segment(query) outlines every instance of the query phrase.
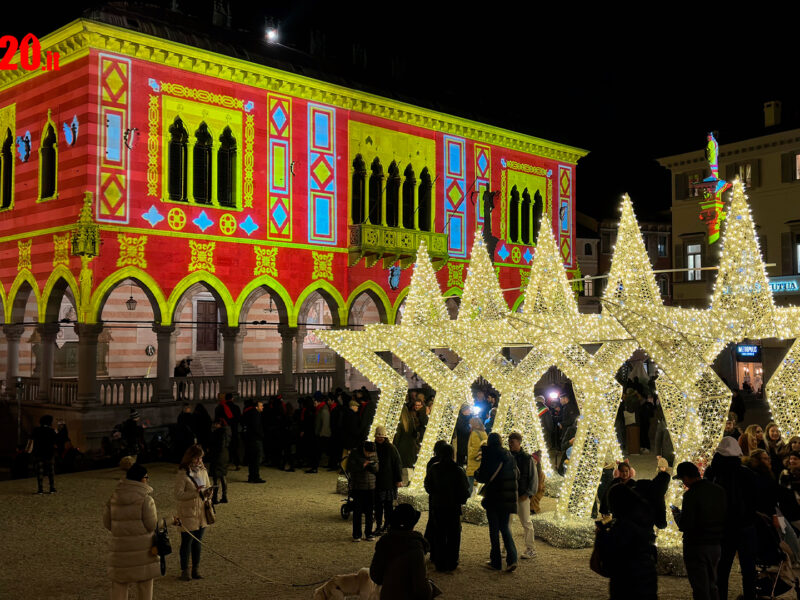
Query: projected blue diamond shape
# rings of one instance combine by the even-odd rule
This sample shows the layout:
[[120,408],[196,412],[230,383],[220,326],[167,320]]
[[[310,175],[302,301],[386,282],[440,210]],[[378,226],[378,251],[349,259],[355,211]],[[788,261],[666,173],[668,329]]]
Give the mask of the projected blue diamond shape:
[[505,245],[502,245],[498,253],[502,260],[506,260],[510,254],[510,252]]
[[481,172],[485,172],[487,167],[487,160],[485,154],[481,154],[479,159],[478,162]]
[[277,204],[272,213],[273,218],[278,227],[278,228],[282,228],[288,216],[282,204]]
[[278,129],[282,129],[286,121],[286,116],[282,108],[279,106],[274,112],[273,117],[274,121],[278,127]]
[[206,214],[203,210],[198,217],[193,220],[193,223],[204,232],[207,229],[213,225],[214,223]]
[[529,248],[528,248],[523,255],[524,260],[525,258],[526,263],[530,263],[533,256]]
[[243,221],[239,223],[239,226],[246,232],[248,236],[260,227],[255,223],[249,214],[248,217]]
[[142,218],[149,222],[152,227],[156,226],[159,222],[165,219],[165,217],[161,215],[154,205],[151,205],[148,211],[142,214]]

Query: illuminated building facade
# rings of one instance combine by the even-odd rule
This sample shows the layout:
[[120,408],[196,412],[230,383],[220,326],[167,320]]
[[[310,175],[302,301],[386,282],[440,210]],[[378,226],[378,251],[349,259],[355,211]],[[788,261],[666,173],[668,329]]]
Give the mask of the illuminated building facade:
[[417,246],[424,240],[448,295],[460,296],[469,251],[477,227],[496,239],[494,261],[509,307],[518,308],[535,245],[539,214],[550,220],[567,268],[575,270],[575,164],[584,151],[97,21],[80,19],[41,39],[42,51],[60,52],[60,71],[0,71],[0,273],[7,394],[22,396],[24,427],[45,410],[68,420],[74,439],[85,442],[122,418],[132,404],[155,422],[173,414],[177,383],[171,378],[178,359],[196,356],[189,394],[194,401],[213,401],[217,392],[238,390],[243,396],[308,393],[359,380],[313,335],[313,328],[399,322]]

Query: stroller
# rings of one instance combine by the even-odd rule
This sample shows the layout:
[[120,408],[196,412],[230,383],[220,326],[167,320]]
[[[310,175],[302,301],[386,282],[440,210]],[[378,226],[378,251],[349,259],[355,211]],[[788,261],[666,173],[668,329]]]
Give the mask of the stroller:
[[340,509],[340,514],[343,520],[348,520],[354,509],[354,500],[352,494],[352,483],[350,475],[346,467],[347,465],[347,456],[339,461],[340,472],[343,473],[347,481],[347,492],[345,500],[343,500]]
[[756,591],[758,600],[765,599],[789,598],[788,593],[794,590],[796,599],[800,600],[800,582],[793,572],[791,557],[786,546],[773,526],[771,518],[758,512],[755,524],[758,542],[756,557],[757,576]]

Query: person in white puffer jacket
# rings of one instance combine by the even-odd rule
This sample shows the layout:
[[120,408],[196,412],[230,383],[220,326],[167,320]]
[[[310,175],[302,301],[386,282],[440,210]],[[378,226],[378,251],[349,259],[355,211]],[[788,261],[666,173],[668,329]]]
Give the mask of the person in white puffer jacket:
[[130,584],[136,584],[138,600],[150,600],[153,595],[153,580],[160,574],[159,557],[151,551],[157,524],[157,513],[155,503],[150,494],[154,491],[148,484],[149,477],[145,466],[135,463],[129,468],[125,479],[120,480],[110,499],[106,504],[103,517],[104,526],[111,532],[109,576],[112,582],[112,600],[125,600],[128,596],[128,588]]

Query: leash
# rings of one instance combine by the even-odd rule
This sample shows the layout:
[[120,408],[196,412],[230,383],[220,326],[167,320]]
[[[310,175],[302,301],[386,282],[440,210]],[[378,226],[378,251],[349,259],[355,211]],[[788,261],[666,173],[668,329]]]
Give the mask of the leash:
[[209,546],[208,547],[181,523],[180,525],[181,529],[187,533],[192,538],[208,550],[236,567],[269,583],[291,587],[306,587],[323,584],[329,580],[327,579],[316,582],[300,584],[294,583],[290,583],[271,579],[259,573],[241,565]]

